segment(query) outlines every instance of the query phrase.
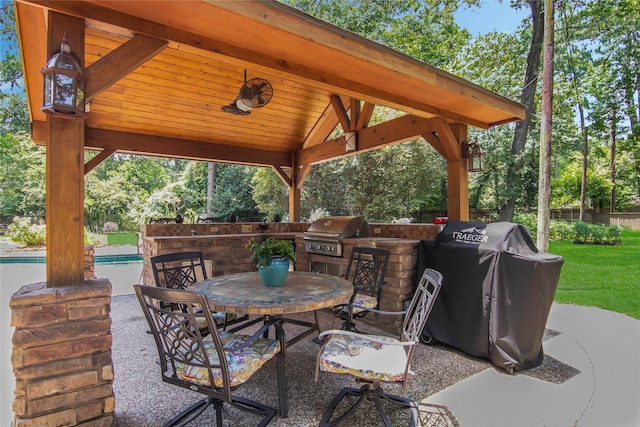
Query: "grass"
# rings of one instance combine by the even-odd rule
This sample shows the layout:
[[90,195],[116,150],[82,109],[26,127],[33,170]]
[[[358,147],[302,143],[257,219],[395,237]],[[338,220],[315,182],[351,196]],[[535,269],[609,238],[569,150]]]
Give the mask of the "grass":
[[555,296],[555,302],[597,307],[626,314],[640,320],[640,231],[624,231],[622,235],[622,246],[586,245],[574,244],[570,241],[552,241],[549,245],[549,253],[565,257],[558,286]]
[[123,233],[107,234],[107,245],[131,245],[136,246],[138,241],[137,233],[133,232],[128,233]]

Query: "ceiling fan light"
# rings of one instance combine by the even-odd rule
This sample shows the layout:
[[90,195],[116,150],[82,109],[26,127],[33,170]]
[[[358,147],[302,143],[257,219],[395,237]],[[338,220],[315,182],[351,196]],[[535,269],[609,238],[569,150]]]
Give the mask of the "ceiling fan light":
[[252,107],[250,103],[250,99],[248,99],[238,98],[235,102],[236,107],[241,110],[245,112],[251,111]]

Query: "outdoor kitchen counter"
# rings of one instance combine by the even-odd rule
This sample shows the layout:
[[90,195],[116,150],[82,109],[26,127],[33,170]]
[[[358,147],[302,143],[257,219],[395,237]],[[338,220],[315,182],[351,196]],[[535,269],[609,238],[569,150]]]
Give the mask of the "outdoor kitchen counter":
[[159,235],[145,236],[143,240],[143,263],[142,280],[144,284],[154,285],[153,275],[150,260],[153,256],[176,252],[198,251],[202,252],[204,260],[212,260],[212,277],[230,274],[253,271],[255,270],[255,266],[251,259],[251,253],[247,248],[248,241],[254,237],[269,237],[294,241],[301,232],[267,232],[255,231],[244,233],[183,235]]
[[197,234],[185,236],[184,235],[176,236],[148,236],[144,238],[152,241],[161,240],[187,240],[196,239],[194,240],[203,239],[235,239],[239,238],[246,239],[247,243],[251,238],[258,236],[262,236],[266,238],[270,237],[273,238],[291,240],[295,240],[296,236],[303,233],[287,232],[270,232],[266,231],[264,232],[238,233],[239,234]]
[[[296,266],[297,271],[324,271],[339,275],[344,274],[352,249],[357,246],[382,248],[390,251],[390,257],[386,277],[387,284],[383,289],[379,309],[387,311],[401,311],[405,309],[405,304],[413,295],[416,284],[416,270],[418,245],[421,240],[434,240],[437,235],[437,227],[433,227],[429,232],[419,234],[414,238],[384,237],[369,237],[347,238],[342,240],[343,250],[342,257],[330,256],[305,252],[301,236],[297,237],[296,252],[297,261]],[[392,316],[381,316],[377,319],[377,325],[392,333],[398,333],[401,327],[401,320],[396,319]],[[369,230],[375,231],[376,225]]]

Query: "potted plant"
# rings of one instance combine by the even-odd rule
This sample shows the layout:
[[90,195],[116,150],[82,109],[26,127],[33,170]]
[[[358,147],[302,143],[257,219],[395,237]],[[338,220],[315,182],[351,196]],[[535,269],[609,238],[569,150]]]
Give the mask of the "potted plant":
[[287,240],[268,238],[263,240],[258,237],[253,237],[249,242],[247,247],[252,253],[252,260],[258,268],[263,281],[268,286],[280,286],[284,283],[289,267],[290,260],[294,262],[296,259],[292,241]]

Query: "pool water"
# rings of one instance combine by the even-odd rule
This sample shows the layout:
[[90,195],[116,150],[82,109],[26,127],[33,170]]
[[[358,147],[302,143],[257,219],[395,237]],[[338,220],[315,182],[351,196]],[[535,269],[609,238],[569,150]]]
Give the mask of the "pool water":
[[[129,263],[142,261],[142,255],[134,254],[125,254],[121,255],[97,255],[93,258],[95,263]],[[2,256],[4,257],[0,257],[0,264],[46,264],[46,258],[41,256],[35,257],[26,256],[10,257]]]

